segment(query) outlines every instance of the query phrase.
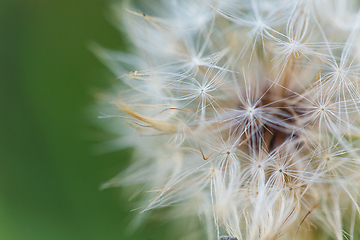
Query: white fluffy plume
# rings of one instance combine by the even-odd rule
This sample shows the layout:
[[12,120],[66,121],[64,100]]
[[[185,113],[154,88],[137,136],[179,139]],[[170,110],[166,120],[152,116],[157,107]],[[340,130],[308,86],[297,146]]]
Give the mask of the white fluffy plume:
[[262,240],[285,239],[317,239],[324,232],[333,239],[352,239],[360,208],[357,202],[359,191],[360,167],[360,47],[360,24],[359,3],[354,0],[156,0],[152,1],[135,1],[114,7],[114,20],[122,22],[121,28],[134,46],[130,54],[94,47],[95,52],[125,84],[118,93],[112,96],[112,102],[116,109],[108,114],[118,120],[110,129],[116,132],[123,131],[122,137],[112,142],[113,147],[135,147],[134,162],[130,168],[104,185],[106,187],[129,185],[141,185],[148,193],[143,211],[177,204],[179,214],[193,215],[204,223],[208,239],[218,239],[224,234],[230,239]]

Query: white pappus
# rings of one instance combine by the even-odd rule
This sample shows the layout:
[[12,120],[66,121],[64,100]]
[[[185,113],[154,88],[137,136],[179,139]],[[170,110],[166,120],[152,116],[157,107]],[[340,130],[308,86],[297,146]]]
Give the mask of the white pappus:
[[179,214],[192,215],[202,223],[209,239],[267,240],[284,239],[317,239],[329,237],[333,239],[353,239],[357,218],[360,211],[358,200],[360,177],[360,61],[360,3],[354,0],[154,0],[150,1],[130,1],[114,6],[114,20],[133,46],[130,53],[117,52],[94,46],[94,51],[122,82],[122,87],[108,98],[114,109],[106,113],[116,121],[109,130],[124,133],[115,143],[121,143],[134,148],[134,164],[103,186],[107,187],[136,184],[146,191],[142,212],[175,205]]

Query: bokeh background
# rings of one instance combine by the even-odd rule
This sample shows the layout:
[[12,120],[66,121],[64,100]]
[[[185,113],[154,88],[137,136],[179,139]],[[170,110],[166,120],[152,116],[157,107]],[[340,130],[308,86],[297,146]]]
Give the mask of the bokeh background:
[[[152,221],[144,224],[135,231],[129,231],[129,222],[139,213],[130,211],[136,207],[120,189],[99,190],[100,185],[114,176],[128,165],[132,153],[131,149],[100,155],[93,154],[93,150],[99,143],[113,137],[101,130],[94,122],[96,115],[92,108],[95,104],[94,93],[108,89],[118,80],[94,55],[88,48],[90,42],[96,42],[107,48],[126,51],[129,45],[126,40],[108,21],[110,0],[0,0],[0,240],[148,240],[177,239],[172,234],[175,230],[165,221]],[[360,239],[357,235],[354,239]]]
[[110,88],[116,77],[111,74],[90,51],[88,47],[89,42],[94,41],[107,48],[126,50],[125,38],[107,21],[110,1],[102,0],[0,0],[0,167],[0,240],[74,240],[171,239],[166,234],[167,225],[159,222],[144,225],[133,233],[127,231],[129,223],[136,213],[129,212],[135,206],[123,196],[120,189],[99,190],[100,184],[111,178],[128,165],[132,149],[101,155],[92,154],[94,145],[110,137],[92,124],[90,110],[95,103],[93,93],[100,89]]

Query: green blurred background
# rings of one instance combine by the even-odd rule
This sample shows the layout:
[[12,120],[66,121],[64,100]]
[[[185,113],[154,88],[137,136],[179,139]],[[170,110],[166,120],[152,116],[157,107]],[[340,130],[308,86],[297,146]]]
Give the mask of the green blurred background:
[[126,231],[129,221],[138,213],[129,213],[135,206],[122,196],[120,189],[99,190],[99,185],[114,176],[130,162],[131,150],[96,156],[92,154],[93,146],[109,137],[90,123],[88,109],[95,103],[93,95],[94,89],[108,89],[116,79],[98,60],[88,49],[88,42],[94,41],[105,47],[113,49],[125,49],[123,37],[106,19],[109,9],[109,1],[99,0],[0,0],[0,166],[0,240],[32,240],[95,239],[165,239],[163,232],[167,225],[155,224],[146,224],[131,235]]
[[100,184],[108,180],[128,165],[131,154],[131,149],[102,155],[92,155],[95,145],[111,137],[93,124],[88,110],[95,104],[93,93],[100,89],[109,89],[116,79],[89,50],[87,46],[92,41],[111,49],[127,50],[124,38],[107,20],[110,2],[106,0],[0,0],[0,189],[0,240],[143,240],[178,239],[172,236],[173,229],[162,221],[144,224],[134,232],[128,231],[129,223],[138,212],[129,212],[137,205],[127,201],[127,197],[118,189],[99,190]]

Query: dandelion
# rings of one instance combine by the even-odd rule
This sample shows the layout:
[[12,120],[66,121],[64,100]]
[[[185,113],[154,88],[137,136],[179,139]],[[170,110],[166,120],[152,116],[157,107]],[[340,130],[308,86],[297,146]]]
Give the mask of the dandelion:
[[353,239],[360,210],[358,203],[360,172],[360,66],[359,50],[360,12],[357,0],[159,0],[127,3],[114,6],[114,13],[133,46],[131,54],[107,50],[100,47],[94,47],[96,53],[122,81],[121,90],[111,97],[112,109],[102,116],[112,118],[115,122],[109,129],[115,132],[122,131],[121,137],[112,142],[112,148],[131,147],[135,149],[133,165],[103,186],[107,187],[137,185],[144,189],[142,213],[172,206],[179,213],[193,217],[202,223],[208,239],[266,240],[285,239],[317,239],[321,236],[337,239]]

